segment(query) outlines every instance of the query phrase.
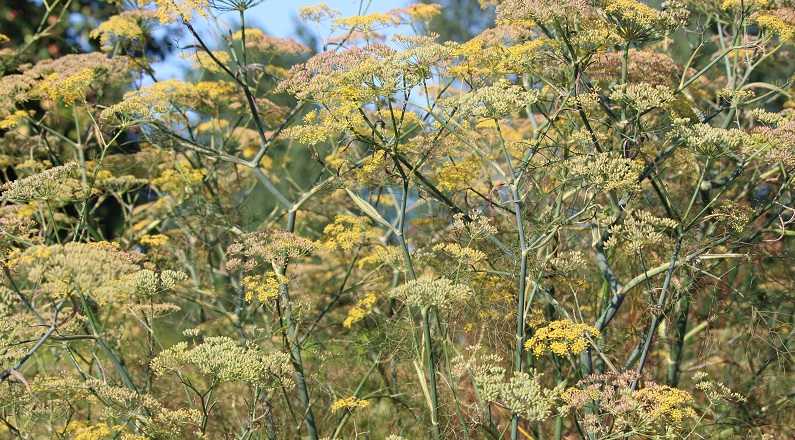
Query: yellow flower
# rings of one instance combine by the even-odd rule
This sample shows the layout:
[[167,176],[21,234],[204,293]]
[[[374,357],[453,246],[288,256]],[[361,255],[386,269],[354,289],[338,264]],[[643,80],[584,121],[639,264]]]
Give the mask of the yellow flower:
[[355,246],[365,243],[368,239],[377,237],[377,231],[370,228],[368,218],[349,215],[338,215],[335,219],[334,223],[327,225],[324,229],[324,235],[327,237],[324,243],[329,249],[340,249],[346,251],[352,250]]
[[139,240],[140,244],[149,247],[154,248],[158,248],[163,246],[167,244],[169,240],[168,236],[160,234],[148,235],[148,234],[142,236]]
[[445,164],[436,170],[438,177],[438,187],[445,191],[459,191],[467,188],[473,180],[477,178],[481,168],[480,162],[477,156],[471,155],[456,163]]
[[372,311],[374,305],[377,300],[377,297],[375,293],[370,293],[358,301],[354,307],[350,309],[346,318],[343,323],[344,328],[351,328],[353,324],[360,321],[368,314]]
[[467,264],[473,265],[486,259],[486,254],[479,250],[469,247],[464,247],[456,243],[441,243],[434,246],[433,249],[435,252],[442,253],[449,255],[453,258]]
[[46,97],[54,101],[61,100],[65,105],[70,106],[76,101],[85,99],[87,93],[95,77],[95,70],[92,68],[85,68],[74,74],[64,77],[57,73],[53,73],[44,78],[38,85],[38,95]]
[[285,276],[270,272],[265,275],[249,275],[241,279],[241,283],[245,290],[245,297],[246,301],[251,302],[255,297],[260,303],[265,302],[278,296],[281,285],[285,284],[289,281]]
[[360,399],[354,396],[350,396],[342,399],[337,399],[332,405],[330,410],[334,413],[344,409],[347,410],[352,410],[358,408],[365,408],[369,406],[369,401]]
[[71,421],[65,430],[71,434],[72,440],[103,440],[112,436],[117,429],[112,428],[105,424],[89,425],[85,423],[77,421]]
[[21,122],[28,116],[27,112],[19,110],[11,114],[0,120],[0,129],[7,130],[16,127]]
[[107,50],[112,48],[114,41],[119,40],[143,40],[145,35],[144,31],[138,21],[142,18],[146,18],[149,11],[131,10],[111,17],[102,23],[95,29],[90,32],[89,36],[92,38],[99,38],[102,48]]
[[376,26],[383,25],[383,26],[400,24],[400,19],[395,15],[387,13],[374,13],[372,14],[339,18],[334,21],[335,26],[343,28],[349,28],[370,29]]
[[223,65],[228,65],[232,59],[228,51],[212,51],[212,57],[206,52],[202,51],[198,51],[195,53],[196,65],[212,73],[221,73],[223,70],[221,66],[215,61],[217,60]]
[[795,41],[795,9],[785,8],[780,9],[756,15],[754,19],[760,27],[778,36],[780,40],[792,42]]
[[441,12],[442,7],[438,4],[417,3],[395,11],[406,16],[413,20],[420,21],[428,21],[439,15]]
[[558,320],[551,322],[544,327],[537,329],[532,338],[525,343],[525,348],[529,351],[533,352],[536,356],[540,356],[546,352],[550,352],[556,355],[563,356],[570,354],[577,354],[583,352],[590,345],[589,338],[598,337],[600,333],[596,328],[582,323],[575,323],[569,320]]
[[178,163],[173,169],[167,169],[158,177],[152,180],[152,184],[156,186],[165,192],[179,195],[191,192],[193,187],[197,186],[203,181],[206,171],[201,169],[196,169],[182,163]]
[[360,169],[357,170],[356,175],[356,179],[361,182],[365,182],[369,179],[372,179],[380,169],[383,169],[385,163],[386,154],[386,150],[379,150],[374,152],[372,156],[364,160]]
[[155,0],[157,8],[157,15],[160,22],[164,24],[179,19],[186,21],[190,21],[194,13],[198,13],[201,17],[207,15],[206,9],[208,5],[206,0]]
[[228,128],[230,124],[227,120],[221,119],[211,119],[201,123],[196,126],[196,132],[200,134],[209,134],[218,133],[222,132]]
[[663,419],[667,419],[673,422],[681,422],[685,419],[697,416],[694,410],[690,405],[694,402],[693,396],[689,392],[663,385],[653,384],[654,385],[638,390],[636,394],[637,399],[642,402],[645,409],[649,411],[649,416],[654,420]]
[[768,6],[770,4],[770,0],[724,0],[722,3],[721,8],[725,10],[732,9],[736,7],[753,8],[758,7],[760,8]]

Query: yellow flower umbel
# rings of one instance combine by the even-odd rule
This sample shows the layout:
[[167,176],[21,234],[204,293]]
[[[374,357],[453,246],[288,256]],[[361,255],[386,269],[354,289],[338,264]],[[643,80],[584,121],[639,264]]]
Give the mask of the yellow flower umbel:
[[471,155],[458,162],[452,163],[447,163],[443,165],[436,170],[439,188],[444,191],[458,191],[463,190],[469,187],[471,182],[477,178],[481,170],[481,162],[477,156]]
[[377,297],[375,293],[369,293],[357,302],[355,306],[349,310],[347,318],[344,320],[343,325],[346,328],[351,328],[353,324],[360,321],[371,312],[376,301],[377,301]]
[[598,337],[600,333],[596,328],[582,323],[575,323],[569,320],[559,320],[551,322],[544,327],[537,329],[532,338],[525,343],[525,348],[538,356],[548,352],[561,356],[569,354],[577,354],[583,352],[590,344],[589,338]]
[[689,12],[677,2],[671,2],[665,10],[659,10],[651,7],[642,2],[635,0],[607,0],[604,5],[604,10],[610,20],[616,25],[618,34],[622,36],[626,41],[640,41],[658,38],[676,28],[687,20]]
[[161,234],[156,234],[152,235],[143,235],[139,240],[140,244],[144,246],[151,248],[159,248],[165,246],[169,241],[169,237],[165,235]]
[[689,392],[663,385],[654,384],[636,392],[636,397],[653,420],[664,420],[676,423],[682,422],[685,419],[695,417],[696,414],[691,405],[694,401],[693,397]]
[[781,41],[791,42],[795,42],[795,9],[791,8],[780,8],[778,9],[757,14],[754,18],[759,27],[773,34],[778,36]]
[[80,197],[85,190],[77,179],[78,165],[74,162],[70,162],[64,165],[51,168],[35,174],[0,185],[3,200],[24,203],[37,201],[46,202],[74,200]]
[[77,101],[84,100],[95,78],[95,70],[91,68],[85,68],[76,73],[66,76],[61,75],[57,73],[50,74],[39,83],[37,92],[40,96],[48,98],[53,101],[62,101],[65,105],[70,106]]
[[0,130],[7,130],[13,128],[17,126],[29,115],[26,111],[18,110],[2,119],[0,119]]
[[337,399],[331,406],[331,411],[335,413],[341,410],[352,410],[358,408],[365,408],[369,406],[369,401],[360,399],[354,396],[350,396],[342,399]]
[[180,19],[186,21],[190,21],[194,13],[204,16],[208,15],[206,10],[208,5],[206,0],[155,0],[157,8],[157,15],[160,22],[164,24]]
[[187,342],[180,342],[159,353],[149,364],[156,375],[160,376],[171,373],[187,374],[188,369],[211,377],[218,382],[241,382],[268,388],[283,386],[291,387],[293,383],[291,377],[292,369],[288,354],[280,352],[267,352],[254,345],[241,345],[231,338],[220,336],[206,338],[199,344],[190,347]]
[[400,18],[396,15],[388,13],[375,13],[371,14],[354,16],[339,18],[334,21],[334,25],[340,28],[344,28],[364,30],[370,30],[376,27],[383,26],[396,25],[400,23]]
[[118,428],[109,426],[103,423],[91,425],[78,421],[72,421],[67,426],[65,431],[68,432],[73,440],[102,440],[108,438],[113,438],[114,434],[119,435]]
[[184,163],[177,163],[173,169],[168,169],[164,170],[160,177],[153,179],[152,184],[156,186],[163,191],[167,193],[178,195],[189,193],[203,181],[206,171],[199,169],[193,168],[189,165]]
[[270,272],[265,275],[252,275],[246,276],[241,279],[241,283],[245,290],[245,300],[250,303],[255,297],[259,302],[263,303],[278,296],[281,285],[285,284],[289,281],[285,276]]
[[244,34],[243,30],[239,30],[231,35],[231,40],[242,42],[245,36],[245,49],[258,52],[273,54],[299,55],[309,52],[309,48],[289,38],[281,38],[265,34],[262,30],[255,28],[246,28]]
[[442,7],[438,4],[430,3],[431,4],[421,3],[411,5],[394,11],[394,13],[404,16],[409,20],[426,22],[441,14]]
[[422,307],[438,307],[444,309],[449,309],[458,304],[465,302],[474,295],[474,291],[466,285],[457,283],[446,278],[433,279],[426,276],[408,282],[390,290],[389,297],[398,298],[409,306]]
[[134,41],[142,43],[145,37],[145,32],[142,23],[146,20],[150,20],[154,18],[156,12],[148,10],[130,10],[111,17],[102,23],[90,33],[90,37],[99,39],[102,49],[106,51],[112,50],[115,43],[128,43]]
[[348,251],[359,245],[364,244],[368,239],[377,237],[377,231],[369,227],[369,223],[368,218],[349,215],[338,215],[335,219],[334,223],[327,225],[324,229],[324,234],[326,237],[324,244],[328,249],[339,249]]

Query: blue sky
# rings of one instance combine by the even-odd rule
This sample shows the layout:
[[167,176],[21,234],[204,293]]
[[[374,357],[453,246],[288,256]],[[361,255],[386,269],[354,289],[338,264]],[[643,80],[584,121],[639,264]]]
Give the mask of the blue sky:
[[[264,0],[263,2],[247,12],[246,17],[248,27],[258,27],[271,34],[282,37],[294,36],[295,24],[297,20],[298,11],[301,7],[325,3],[330,7],[341,12],[343,16],[357,15],[362,7],[369,13],[376,12],[382,12],[409,4],[414,2],[407,0]],[[218,16],[219,26],[211,25],[207,20],[197,19],[195,24],[208,44],[219,39],[221,31],[238,25],[237,13],[225,13]],[[182,59],[177,55],[172,55],[162,62],[153,64],[158,79],[180,77],[185,69],[190,63]],[[175,40],[178,47],[190,46],[194,42],[189,34],[185,34]],[[330,29],[319,27],[315,24],[310,23],[310,27],[322,38],[327,37]]]

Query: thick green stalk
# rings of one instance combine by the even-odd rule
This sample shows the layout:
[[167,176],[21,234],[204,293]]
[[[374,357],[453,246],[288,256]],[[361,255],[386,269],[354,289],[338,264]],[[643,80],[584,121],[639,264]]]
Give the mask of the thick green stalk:
[[669,386],[677,387],[679,382],[681,367],[681,363],[683,358],[685,337],[687,330],[688,317],[690,306],[690,295],[685,294],[680,300],[679,305],[680,309],[676,327],[676,338],[671,349],[671,357],[672,361],[669,367],[667,381]]
[[[644,341],[637,370],[638,377],[633,380],[631,388],[636,390],[645,365],[647,360],[650,349],[653,342],[656,331],[663,318],[663,314],[661,312],[655,315],[649,328]],[[662,311],[667,301],[669,290],[672,278],[681,249],[683,239],[681,235],[677,238],[670,265],[663,284],[662,290],[658,298],[657,305],[658,310]]]
[[[515,182],[511,187],[514,209],[515,218],[519,237],[520,251],[520,269],[517,281],[517,288],[518,298],[516,310],[516,343],[514,357],[514,372],[521,372],[523,369],[523,359],[522,355],[524,347],[525,327],[525,299],[528,254],[522,215],[521,210],[521,203]],[[511,440],[518,440],[518,426],[519,416],[513,413],[511,427]]]
[[424,361],[429,381],[429,389],[431,401],[431,414],[432,432],[434,439],[440,439],[441,435],[438,417],[438,395],[436,379],[436,372],[432,346],[431,333],[430,313],[428,308],[422,309],[422,320],[425,357]]

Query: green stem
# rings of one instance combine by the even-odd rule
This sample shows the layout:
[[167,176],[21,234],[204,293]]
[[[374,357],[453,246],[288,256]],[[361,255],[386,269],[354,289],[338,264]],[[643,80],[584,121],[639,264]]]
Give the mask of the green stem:
[[680,300],[679,304],[680,308],[676,328],[676,339],[671,350],[671,356],[672,360],[668,370],[668,384],[672,387],[677,387],[680,379],[681,363],[683,358],[685,338],[687,331],[688,316],[690,307],[690,295],[685,294]]
[[431,328],[429,308],[422,309],[423,339],[424,344],[426,372],[428,376],[430,388],[432,434],[434,439],[441,439],[441,434],[439,426],[438,413],[438,396],[435,369],[435,364],[433,356],[431,336]]

